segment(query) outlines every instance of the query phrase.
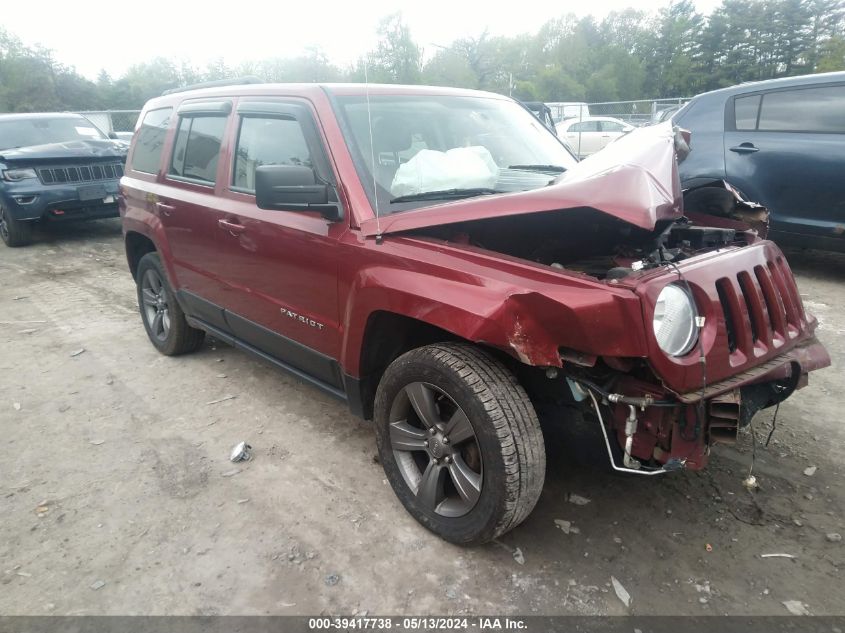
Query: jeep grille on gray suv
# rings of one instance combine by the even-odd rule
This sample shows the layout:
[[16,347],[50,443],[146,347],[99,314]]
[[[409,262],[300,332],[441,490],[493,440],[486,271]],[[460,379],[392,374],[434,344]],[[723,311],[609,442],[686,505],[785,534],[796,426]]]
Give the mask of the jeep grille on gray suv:
[[95,164],[79,166],[37,168],[37,172],[42,183],[47,184],[86,182],[115,179],[123,176],[123,166],[117,162],[113,164]]

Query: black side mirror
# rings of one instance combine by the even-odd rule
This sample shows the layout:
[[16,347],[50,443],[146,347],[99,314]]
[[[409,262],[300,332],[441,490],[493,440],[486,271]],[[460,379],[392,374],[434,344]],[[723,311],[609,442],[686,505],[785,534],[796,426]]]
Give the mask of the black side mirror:
[[117,134],[115,131],[111,131],[109,132],[108,133],[108,138],[114,140],[120,139],[119,138]]
[[257,206],[262,209],[292,211],[319,211],[326,219],[337,220],[341,218],[340,207],[337,201],[329,199],[335,197],[333,189],[329,184],[319,181],[312,168],[296,165],[266,165],[255,168],[255,193]]

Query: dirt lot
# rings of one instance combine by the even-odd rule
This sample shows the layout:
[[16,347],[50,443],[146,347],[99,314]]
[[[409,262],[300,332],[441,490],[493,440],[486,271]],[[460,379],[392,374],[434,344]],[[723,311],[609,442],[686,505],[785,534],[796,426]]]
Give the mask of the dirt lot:
[[[790,253],[805,303],[821,320],[819,335],[833,356],[835,366],[811,376],[811,385],[781,406],[777,432],[768,450],[758,445],[755,471],[762,488],[752,496],[741,485],[750,463],[750,434],[735,447],[720,447],[705,473],[677,473],[660,479],[616,477],[575,457],[580,452],[551,440],[546,489],[530,520],[497,543],[474,549],[456,548],[427,533],[401,508],[374,459],[374,431],[331,398],[226,346],[209,341],[197,355],[175,359],[160,356],[146,340],[123,255],[118,221],[52,229],[26,249],[0,248],[0,430],[3,436],[0,463],[0,614],[300,614],[368,612],[372,614],[787,614],[783,601],[801,601],[812,614],[843,614],[845,545],[826,536],[845,533],[843,471],[845,384],[845,257],[814,253]],[[227,460],[230,448],[243,439],[255,446],[255,459],[238,467]],[[627,610],[610,586],[613,575],[633,597]],[[773,414],[766,410],[755,419],[754,427],[763,442]],[[591,500],[584,506],[566,500],[573,493]],[[569,521],[576,529],[565,533],[554,520]],[[787,553],[795,558],[760,558],[769,553]]]

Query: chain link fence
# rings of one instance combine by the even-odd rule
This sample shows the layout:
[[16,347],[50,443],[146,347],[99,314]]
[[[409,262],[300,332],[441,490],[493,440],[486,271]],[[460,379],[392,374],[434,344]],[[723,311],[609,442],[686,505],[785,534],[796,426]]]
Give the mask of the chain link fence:
[[139,115],[141,110],[109,110],[107,111],[82,111],[77,113],[84,116],[106,133],[116,132],[121,137],[129,136],[133,133]]
[[553,120],[557,123],[566,120],[581,120],[588,117],[610,117],[618,119],[627,124],[639,127],[664,120],[688,101],[690,98],[663,98],[659,99],[589,103],[583,102],[546,102],[551,111]]
[[690,98],[667,98],[663,99],[591,103],[587,105],[591,117],[610,117],[618,119],[630,125],[638,127],[655,123],[665,120],[687,102]]

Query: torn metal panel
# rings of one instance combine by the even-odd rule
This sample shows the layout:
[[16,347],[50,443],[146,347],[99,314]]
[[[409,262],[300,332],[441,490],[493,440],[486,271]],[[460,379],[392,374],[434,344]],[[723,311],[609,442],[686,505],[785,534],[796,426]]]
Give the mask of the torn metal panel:
[[684,214],[698,224],[743,230],[748,229],[755,231],[760,238],[766,238],[769,228],[769,210],[757,203],[749,201],[739,191],[724,180],[716,180],[712,182],[689,189],[684,192]]
[[[477,342],[485,342],[501,349],[527,365],[545,367],[561,367],[565,364],[588,366],[595,365],[596,355],[589,354],[573,355],[574,347],[607,348],[603,342],[610,341],[620,342],[627,328],[639,316],[629,310],[634,306],[629,302],[612,300],[596,304],[592,302],[579,305],[576,299],[569,308],[563,306],[554,295],[534,292],[513,294],[506,298],[468,338]],[[645,343],[639,336],[629,336],[622,346],[614,349],[611,355],[644,355]]]

